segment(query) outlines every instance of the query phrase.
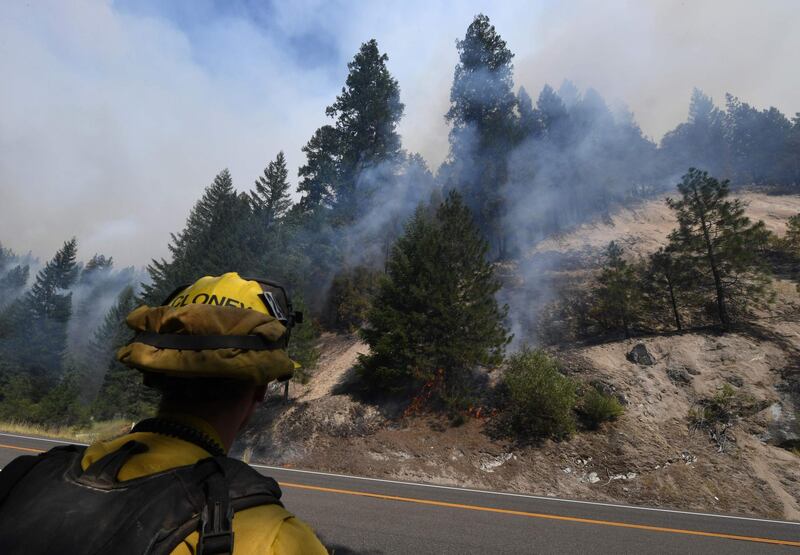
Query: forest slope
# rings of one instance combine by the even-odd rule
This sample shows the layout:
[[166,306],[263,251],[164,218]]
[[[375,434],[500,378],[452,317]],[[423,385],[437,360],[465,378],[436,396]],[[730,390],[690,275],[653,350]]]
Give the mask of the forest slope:
[[[705,331],[660,335],[588,346],[565,344],[553,349],[571,376],[615,394],[625,405],[625,413],[618,421],[595,432],[581,432],[568,441],[526,446],[491,438],[492,417],[468,420],[464,425],[452,428],[447,420],[431,415],[400,416],[395,407],[367,405],[342,392],[357,356],[368,348],[353,337],[325,334],[320,341],[322,359],[309,385],[291,384],[291,402],[283,405],[277,396],[261,410],[236,450],[251,461],[351,474],[548,495],[800,520],[800,457],[783,447],[797,441],[796,407],[800,402],[800,302],[794,282],[775,280],[776,303],[751,326],[726,335]],[[675,223],[661,198],[635,207],[624,208],[605,220],[587,224],[569,234],[540,243],[529,255],[548,252],[590,258],[613,239],[623,242],[634,254],[645,255],[659,246]],[[725,388],[733,393],[738,408],[723,451],[707,431],[689,426],[689,413]],[[750,204],[748,216],[764,220],[768,228],[782,235],[787,217],[800,212],[799,196],[770,196],[755,193],[742,195]],[[636,365],[625,357],[635,344],[643,343],[654,359],[653,365]]]

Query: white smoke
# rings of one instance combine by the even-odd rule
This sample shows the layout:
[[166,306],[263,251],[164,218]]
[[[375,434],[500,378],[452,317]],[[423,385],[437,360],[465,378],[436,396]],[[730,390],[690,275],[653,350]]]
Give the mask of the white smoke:
[[646,134],[655,140],[685,117],[688,96],[695,85],[719,101],[727,90],[760,107],[774,105],[790,116],[799,110],[800,73],[792,70],[800,44],[796,3],[791,0],[686,2],[580,1],[566,3],[473,1],[438,5],[425,2],[339,4],[313,1],[284,3],[215,3],[7,2],[0,4],[0,70],[6,78],[0,92],[0,239],[16,250],[44,256],[75,234],[87,251],[112,253],[122,265],[137,264],[165,255],[170,232],[180,228],[193,203],[220,168],[230,167],[237,183],[251,183],[274,152],[285,150],[290,169],[302,164],[301,146],[325,120],[323,109],[340,90],[348,62],[360,43],[374,36],[390,58],[389,67],[400,84],[407,114],[400,126],[406,149],[423,154],[433,169],[445,158],[448,148],[445,114],[457,56],[454,44],[477,12],[487,13],[515,55],[516,84],[537,92],[545,82],[556,83],[572,77],[580,88],[595,86],[609,101],[626,100]]

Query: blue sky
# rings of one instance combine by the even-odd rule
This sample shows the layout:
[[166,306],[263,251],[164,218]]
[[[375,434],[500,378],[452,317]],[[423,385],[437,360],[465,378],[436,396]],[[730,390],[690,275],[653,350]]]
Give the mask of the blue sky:
[[84,258],[98,251],[112,255],[122,264],[138,264],[165,254],[169,233],[180,229],[191,206],[220,169],[229,168],[239,189],[246,189],[280,149],[285,151],[293,182],[303,159],[300,149],[318,126],[327,122],[324,111],[342,87],[347,64],[362,42],[376,37],[400,86],[406,114],[399,128],[407,150],[421,153],[435,170],[447,153],[447,130],[444,119],[456,56],[455,44],[476,12],[486,12],[515,54],[515,82],[536,96],[545,82],[555,85],[570,77],[580,88],[595,87],[610,102],[626,102],[646,133],[657,140],[684,118],[692,86],[699,86],[720,102],[727,90],[758,106],[774,105],[789,115],[800,110],[800,75],[795,69],[800,40],[797,4],[791,0],[748,2],[743,0],[689,1],[577,0],[571,2],[485,1],[328,2],[305,0],[291,2],[46,0],[31,2],[0,2],[0,70],[5,78],[0,94],[0,243],[47,258],[64,239],[77,234]]
[[272,1],[212,1],[208,0],[167,2],[150,0],[145,2],[125,0],[113,3],[120,12],[138,16],[160,18],[170,21],[188,37],[197,56],[196,61],[212,70],[218,70],[222,60],[209,37],[209,30],[227,26],[233,21],[247,21],[260,33],[270,37],[280,46],[282,53],[300,67],[306,69],[325,68],[329,70],[331,79],[338,74],[337,70],[348,55],[340,50],[337,38],[332,30],[339,26],[338,21],[349,12],[337,2],[327,2],[315,7],[315,17],[310,18],[303,14],[297,18],[298,25],[288,28],[278,21],[281,12]]

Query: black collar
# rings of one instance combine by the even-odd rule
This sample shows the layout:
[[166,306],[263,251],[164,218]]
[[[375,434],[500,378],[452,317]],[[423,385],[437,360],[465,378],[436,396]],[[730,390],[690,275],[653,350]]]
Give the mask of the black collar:
[[174,437],[194,444],[202,448],[215,457],[226,455],[224,449],[214,440],[206,434],[186,424],[165,418],[156,417],[143,420],[136,424],[132,430],[132,433],[141,432],[149,432]]

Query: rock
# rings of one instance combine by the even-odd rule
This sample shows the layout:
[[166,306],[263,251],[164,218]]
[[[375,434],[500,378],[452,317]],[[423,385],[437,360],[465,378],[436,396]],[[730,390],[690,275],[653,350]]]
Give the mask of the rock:
[[744,381],[743,380],[740,376],[736,375],[730,375],[732,376],[727,376],[725,379],[728,383],[738,388],[740,388],[744,385]]
[[782,403],[776,402],[767,407],[767,431],[766,438],[768,443],[778,446],[800,440],[798,421],[795,413],[791,406],[784,407]]
[[655,364],[656,362],[655,358],[651,355],[643,343],[638,343],[633,348],[626,356],[626,357],[630,362],[644,366],[650,366]]
[[669,365],[666,370],[667,375],[671,381],[677,385],[686,385],[690,383],[693,379],[685,367],[676,365]]
[[700,370],[697,369],[693,367],[686,367],[686,370],[690,375],[695,376],[699,375],[701,374]]
[[492,473],[497,468],[509,461],[512,457],[514,453],[505,453],[498,456],[484,455],[481,459],[479,466],[480,469],[485,472]]
[[589,473],[586,479],[589,483],[593,484],[599,482],[600,480],[596,472],[593,472]]
[[612,384],[602,380],[592,380],[590,383],[594,388],[604,395],[615,397],[623,406],[627,406],[629,403],[628,397],[622,392],[617,390],[617,388]]

